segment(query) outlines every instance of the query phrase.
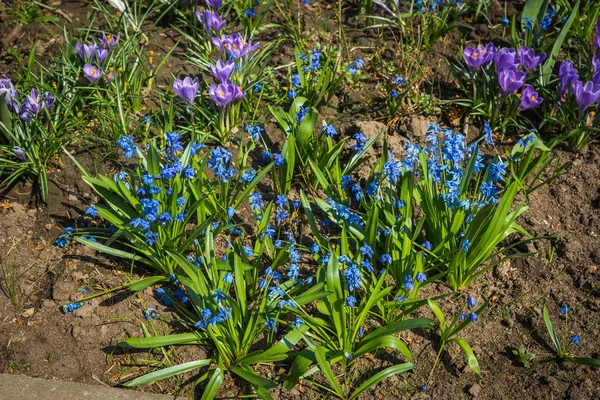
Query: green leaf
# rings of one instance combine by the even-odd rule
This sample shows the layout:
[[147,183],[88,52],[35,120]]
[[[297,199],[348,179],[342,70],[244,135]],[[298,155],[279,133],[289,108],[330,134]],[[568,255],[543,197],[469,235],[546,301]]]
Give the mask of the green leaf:
[[545,81],[549,80],[551,74],[554,66],[557,60],[557,57],[562,45],[568,34],[575,19],[578,15],[578,13],[580,2],[581,1],[577,0],[573,8],[569,17],[563,26],[560,33],[554,42],[554,44],[551,51],[542,67],[542,76]]
[[466,355],[467,357],[469,366],[475,373],[480,374],[481,372],[478,362],[471,348],[467,342],[463,339],[459,338],[452,338],[450,340],[458,344]]
[[305,349],[295,355],[295,358],[285,379],[284,384],[284,388],[287,390],[291,390],[297,384],[301,377],[309,366],[315,361],[314,353],[310,349]]
[[445,331],[446,327],[445,317],[442,311],[441,310],[433,300],[427,298],[427,302],[430,308],[438,320],[440,324],[440,329],[442,333]]
[[289,352],[299,341],[303,336],[304,333],[309,329],[305,326],[301,326],[299,330],[293,330],[287,333],[277,344],[266,350],[258,353],[249,355],[240,359],[240,363],[250,365],[260,363],[265,363],[282,360],[288,357],[281,358],[281,356]]
[[600,360],[595,358],[583,358],[575,357],[573,358],[569,358],[569,361],[571,361],[577,364],[584,365],[592,367],[599,367],[600,369]]
[[148,265],[153,265],[150,260],[132,253],[127,252],[109,247],[99,243],[78,236],[74,236],[74,239],[79,242],[97,251],[118,257],[122,258],[141,262]]
[[224,373],[222,368],[217,367],[214,372],[205,389],[202,395],[201,400],[212,400],[216,395],[224,379]]
[[10,142],[10,138],[12,130],[12,124],[11,113],[8,109],[8,107],[6,103],[5,98],[7,94],[5,93],[0,96],[0,123],[4,129],[0,129],[0,131],[4,134],[5,138],[4,143],[9,144]]
[[391,335],[387,335],[369,341],[361,346],[358,344],[360,347],[352,353],[353,358],[358,358],[379,348],[392,348],[400,351],[403,355],[407,357],[408,361],[412,361],[412,356],[408,348],[404,342],[397,338]]
[[543,311],[543,317],[549,336],[559,355],[561,356],[563,355],[563,351],[561,345],[553,328],[553,327],[549,314],[547,307],[544,304]]
[[331,386],[339,397],[344,398],[344,394],[336,378],[326,357],[324,348],[321,346],[317,346],[315,349],[315,357],[321,371],[325,376],[328,380]]
[[192,370],[212,364],[215,360],[209,359],[193,361],[152,372],[139,377],[125,383],[122,385],[128,387],[139,386],[151,383]]
[[232,372],[249,382],[256,387],[273,388],[278,385],[269,380],[258,375],[247,366],[234,366],[228,369]]
[[142,279],[132,282],[129,286],[129,290],[133,292],[138,292],[143,290],[159,282],[164,281],[170,280],[164,276],[153,276],[146,278]]
[[526,24],[526,19],[529,18],[534,21],[536,25],[540,23],[544,17],[547,9],[549,0],[527,0],[523,10],[521,22],[522,27],[523,31]]
[[352,400],[358,397],[362,392],[376,384],[394,375],[411,370],[415,367],[412,363],[405,363],[389,367],[379,372],[371,377],[355,390],[349,398],[349,400]]
[[176,334],[163,336],[155,336],[140,338],[131,337],[122,342],[118,343],[117,347],[128,348],[148,349],[174,345],[196,344],[200,344],[202,340],[196,333],[184,333],[180,334]]

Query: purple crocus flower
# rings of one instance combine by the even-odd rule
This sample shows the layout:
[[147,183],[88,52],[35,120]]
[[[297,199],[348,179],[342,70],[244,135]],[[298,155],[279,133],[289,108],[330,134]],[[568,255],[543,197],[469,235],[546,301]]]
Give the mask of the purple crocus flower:
[[246,94],[241,91],[240,87],[236,86],[231,81],[227,80],[217,85],[212,84],[209,89],[209,94],[212,99],[223,109],[230,103],[245,97]]
[[83,68],[84,76],[92,83],[96,82],[97,81],[103,76],[103,72],[101,68],[95,66],[90,64],[85,64]]
[[517,59],[517,55],[515,49],[511,48],[501,48],[497,53],[494,58],[494,63],[496,67],[496,71],[499,72],[507,70],[516,70],[518,65]]
[[232,60],[230,60],[225,63],[220,59],[215,65],[210,65],[210,71],[217,81],[223,82],[229,79],[235,67],[235,62]]
[[[573,66],[572,62],[568,61],[565,61],[561,63],[559,70],[559,77],[560,81],[558,86],[558,90],[561,95],[563,101],[568,94],[570,89],[573,91],[573,84],[579,80],[578,71]],[[600,82],[593,82],[596,83],[600,83]]]
[[23,102],[19,111],[19,115],[20,119],[27,122],[32,120],[32,118],[38,115],[42,109],[46,108],[47,104],[53,105],[54,98],[50,93],[44,93],[41,97],[36,89],[32,89],[31,93]]
[[577,81],[573,86],[574,91],[576,100],[580,109],[581,113],[584,113],[586,109],[597,101],[600,96],[600,85],[596,85],[591,81],[584,83],[583,85],[581,81]]
[[18,94],[11,81],[5,74],[0,80],[0,96],[5,95],[5,101],[10,112],[16,113],[19,109],[19,104],[17,100]]
[[55,101],[55,96],[53,95],[49,92],[46,92],[42,94],[42,99],[46,108],[46,109],[50,110],[50,109]]
[[226,21],[221,18],[221,16],[216,13],[212,12],[208,10],[206,10],[202,13],[197,10],[196,15],[197,19],[204,25],[205,31],[208,36],[210,33],[211,29],[218,35],[222,28],[226,25]]
[[114,36],[103,33],[101,38],[99,38],[99,41],[102,46],[103,47],[109,51],[111,51],[118,43],[120,39],[120,32],[116,38]]
[[538,96],[538,93],[534,90],[533,86],[526,86],[523,90],[521,94],[521,103],[519,107],[519,111],[523,111],[531,109],[537,106],[543,102],[543,98]]
[[211,7],[213,10],[218,11],[222,4],[222,0],[206,0],[207,5]]
[[500,85],[505,96],[511,93],[516,93],[524,84],[526,76],[525,72],[521,72],[514,70],[506,70],[498,73],[498,81]]
[[185,77],[183,80],[177,79],[173,82],[173,89],[177,96],[191,105],[195,99],[198,91],[199,85],[197,78],[192,79],[189,77]]
[[108,55],[108,50],[107,50],[102,47],[97,47],[95,53],[95,58],[99,64],[102,64]]
[[93,44],[85,44],[77,43],[75,46],[77,52],[79,56],[83,61],[87,61],[91,59],[94,54],[95,54],[97,45]]
[[476,48],[469,47],[465,48],[464,53],[464,57],[467,63],[471,69],[475,70],[483,66],[486,66],[490,64],[494,58],[496,54],[496,49],[492,42],[486,45],[487,46],[480,45]]
[[524,46],[521,46],[518,51],[518,55],[519,61],[522,67],[527,70],[532,70],[538,67],[546,58],[546,53],[542,52],[536,55],[534,48],[528,48]]
[[12,150],[15,155],[19,158],[21,162],[25,162],[27,161],[27,157],[24,151],[21,147],[17,146],[14,146]]
[[598,50],[600,50],[600,17],[597,22],[595,27],[596,29],[596,40],[595,42],[597,51]]
[[255,51],[258,47],[259,43],[253,43],[252,40],[246,42],[242,35],[238,33],[228,36],[224,36],[220,39],[216,38],[213,38],[213,42],[217,48],[221,51],[225,50],[230,57],[236,59],[243,59]]

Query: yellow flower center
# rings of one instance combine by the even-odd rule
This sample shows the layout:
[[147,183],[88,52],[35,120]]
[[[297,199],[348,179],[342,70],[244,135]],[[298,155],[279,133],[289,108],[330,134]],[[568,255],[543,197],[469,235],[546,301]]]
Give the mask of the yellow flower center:
[[476,59],[478,59],[476,58],[480,55],[479,54],[478,52],[474,52],[473,54],[473,58]]
[[224,96],[225,95],[224,91],[221,91],[219,92],[220,96]]
[[533,101],[537,100],[536,99],[536,98],[533,94],[531,97],[532,102]]

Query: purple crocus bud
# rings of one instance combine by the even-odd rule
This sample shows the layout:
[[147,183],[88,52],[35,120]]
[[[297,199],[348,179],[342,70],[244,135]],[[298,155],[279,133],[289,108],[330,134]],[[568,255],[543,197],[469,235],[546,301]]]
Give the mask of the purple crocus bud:
[[209,89],[209,94],[212,99],[223,109],[230,103],[245,97],[246,94],[242,92],[240,88],[232,83],[231,81],[227,80],[217,85],[212,84]]
[[526,86],[523,90],[521,94],[521,103],[519,107],[519,111],[523,111],[531,109],[537,106],[543,102],[543,98],[538,96],[538,93],[534,90],[533,86]]
[[516,70],[518,65],[517,60],[517,56],[516,52],[514,48],[501,48],[497,53],[494,58],[494,63],[496,67],[496,71],[499,72],[507,70]]
[[42,94],[42,99],[44,103],[44,107],[49,110],[50,110],[52,106],[55,101],[55,96],[49,92],[46,92]]
[[103,76],[103,72],[101,68],[95,66],[90,64],[85,64],[83,68],[84,76],[92,83],[93,83],[99,80]]
[[120,39],[120,32],[116,38],[111,35],[107,35],[103,33],[101,38],[99,38],[99,41],[104,48],[108,50],[106,51],[111,51],[118,43]]
[[25,162],[27,161],[27,157],[25,153],[21,147],[18,146],[14,146],[12,150],[15,155],[19,158],[21,162]]
[[599,71],[595,73],[592,78],[592,82],[596,85],[600,85],[600,71]]
[[[559,77],[560,81],[558,87],[558,91],[564,101],[568,95],[570,88],[573,92],[573,84],[578,81],[579,78],[577,69],[574,68],[572,62],[568,61],[565,61],[561,63],[559,70]],[[593,82],[596,83],[600,83],[600,82]]]
[[197,10],[196,15],[197,19],[204,25],[205,31],[208,36],[210,33],[211,29],[218,35],[223,27],[226,25],[226,21],[221,18],[221,16],[208,10],[206,10],[202,13]]
[[511,93],[515,93],[523,86],[526,77],[525,73],[513,70],[506,70],[498,73],[498,81],[500,85],[505,96]]
[[199,83],[197,78],[192,79],[189,77],[185,77],[183,80],[177,79],[173,82],[173,89],[177,96],[191,105],[195,99],[199,88]]
[[207,5],[211,7],[213,10],[218,11],[222,4],[222,0],[206,0]]
[[573,90],[574,88],[575,97],[579,107],[581,113],[584,113],[586,109],[597,101],[600,96],[600,85],[596,85],[591,81],[587,82],[583,85],[581,81],[577,81],[574,85]]
[[84,61],[91,59],[92,57],[95,53],[97,47],[96,44],[84,44],[83,47],[83,52],[85,57],[83,57],[81,58],[85,60]]
[[495,46],[490,42],[487,46],[480,45],[476,48],[467,47],[464,51],[464,57],[467,63],[471,69],[475,70],[492,62],[496,53]]
[[75,46],[76,51],[79,56],[83,61],[84,59],[83,47],[82,43],[78,42],[77,42]]
[[23,103],[23,107],[27,108],[32,115],[36,115],[40,112],[44,105],[44,104],[41,100],[39,95],[36,89],[32,89],[30,95],[25,99]]
[[524,46],[521,46],[518,51],[518,57],[521,65],[524,69],[528,70],[532,70],[538,67],[546,58],[546,53],[542,52],[536,55],[534,48],[528,48]]
[[6,104],[10,112],[17,113],[20,107],[17,100],[18,94],[11,81],[5,74],[0,79],[0,96],[4,95]]
[[108,50],[107,50],[102,47],[97,47],[95,54],[96,61],[100,64],[102,64],[108,55]]
[[210,65],[210,71],[217,81],[223,82],[229,79],[235,67],[235,62],[232,60],[230,60],[225,63],[220,59],[215,65]]
[[594,73],[599,71],[600,69],[600,53],[597,53],[592,59],[592,64]]

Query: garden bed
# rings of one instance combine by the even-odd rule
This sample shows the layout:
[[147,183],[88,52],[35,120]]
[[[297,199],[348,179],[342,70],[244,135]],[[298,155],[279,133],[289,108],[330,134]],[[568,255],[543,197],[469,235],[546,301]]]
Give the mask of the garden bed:
[[[543,305],[547,305],[556,330],[562,338],[561,306],[569,305],[567,338],[578,335],[582,342],[569,348],[579,356],[599,358],[600,266],[600,183],[598,179],[600,147],[594,141],[577,151],[560,143],[551,154],[568,167],[558,179],[527,196],[528,211],[517,220],[529,234],[545,238],[517,246],[518,252],[531,253],[528,257],[504,260],[455,295],[437,301],[448,317],[461,313],[467,296],[476,298],[480,304],[489,300],[489,307],[459,336],[469,343],[479,362],[481,374],[471,372],[461,348],[449,343],[430,379],[438,348],[439,332],[425,328],[408,331],[401,334],[413,357],[414,371],[391,376],[362,394],[360,398],[535,398],[600,398],[599,369],[566,362],[539,362],[554,352],[543,318]],[[102,254],[75,241],[63,249],[53,244],[67,226],[94,228],[100,223],[86,214],[86,208],[102,199],[83,181],[80,169],[62,152],[48,167],[49,186],[45,202],[31,196],[32,182],[18,182],[0,194],[0,254],[6,295],[0,296],[0,372],[94,384],[117,385],[159,368],[214,356],[207,347],[190,345],[150,351],[118,348],[116,344],[130,337],[142,337],[141,323],[151,326],[153,335],[189,332],[175,308],[163,305],[151,287],[135,293],[120,291],[89,300],[73,313],[64,313],[61,305],[154,274],[148,267]],[[357,172],[365,180],[380,158],[387,156],[383,141],[398,155],[404,155],[405,139],[424,145],[428,126],[434,123],[460,129],[467,127],[474,140],[479,129],[465,117],[469,110],[430,101],[418,108],[410,101],[401,105],[393,118],[388,114],[381,82],[387,74],[374,64],[365,68],[363,81],[342,85],[327,106],[318,108],[318,122],[342,116],[334,123],[342,138],[362,131],[370,140],[380,129],[385,131],[369,151],[370,159]],[[89,19],[94,14],[86,2],[65,1],[50,5],[61,13],[45,9],[40,14],[57,18],[56,26],[40,22],[26,22],[16,29],[17,18],[5,10],[1,17],[0,71],[17,80],[17,70],[37,42],[37,61],[43,65],[65,45],[60,28],[64,25],[76,38],[86,26],[107,30],[107,22]],[[508,40],[499,23],[505,9],[492,1],[486,20],[469,20],[433,45],[423,64],[419,84],[410,87],[420,100],[429,95],[446,100],[461,93],[452,75],[445,57],[456,57],[464,42],[494,42],[498,45]],[[144,54],[154,50],[156,59],[169,55],[156,79],[153,91],[171,91],[172,78],[198,74],[198,69],[186,61],[191,44],[172,26],[182,27],[177,20],[164,17],[156,26],[151,18],[141,27],[151,40],[142,45]],[[344,2],[344,25],[352,59],[408,60],[410,55],[397,55],[393,31],[365,30],[359,2]],[[112,177],[127,162],[115,147],[78,140],[69,150],[88,172]],[[319,40],[330,43],[337,41],[336,3],[317,2],[301,10],[303,34],[318,28],[309,48]],[[301,383],[286,391],[281,384],[289,369],[290,361],[262,363],[254,372],[279,384],[268,392],[275,398],[301,399],[329,395],[318,387]],[[404,361],[397,351],[379,349],[358,360],[352,373],[359,383],[379,370]],[[139,388],[147,392],[186,395],[199,375],[194,371]],[[216,398],[237,398],[254,392],[253,386],[233,373],[227,373]],[[260,115],[265,127],[264,142],[280,152],[286,137],[263,103]],[[268,64],[273,67],[293,63],[295,49],[285,40],[273,51]],[[421,289],[420,298],[433,297],[453,292],[441,279]],[[258,34],[255,40],[266,44],[287,34],[280,26]],[[509,151],[522,135],[506,135],[490,153]],[[531,368],[525,368],[512,351],[522,345],[534,356]],[[136,113],[140,117],[156,110],[161,104],[149,94]],[[318,264],[308,254],[303,256],[302,276],[314,275]],[[279,92],[288,91],[287,70],[278,70],[272,83],[282,82]],[[274,200],[273,179],[267,177],[262,188],[265,201]],[[238,211],[241,219],[254,224],[252,208],[245,202]],[[250,153],[248,164],[258,169],[265,165],[257,148]],[[298,200],[301,190],[309,191],[303,181],[293,183],[289,197]],[[298,234],[300,243],[310,244],[312,231],[304,226]],[[426,305],[410,317],[435,318]],[[513,1],[508,9],[522,13],[524,2]],[[92,119],[84,130],[90,135],[99,135]],[[283,22],[275,11],[262,24]],[[147,319],[144,311],[153,308],[162,319]],[[258,338],[255,349],[267,341],[265,333]],[[204,389],[202,382],[194,390],[199,399]],[[235,154],[240,143],[232,143],[228,150]],[[541,132],[543,140],[551,140],[551,132]],[[17,277],[13,290],[7,276]],[[327,380],[319,374],[315,381],[325,384]],[[324,197],[322,188],[310,193]],[[225,248],[224,241],[218,244],[220,252]]]

